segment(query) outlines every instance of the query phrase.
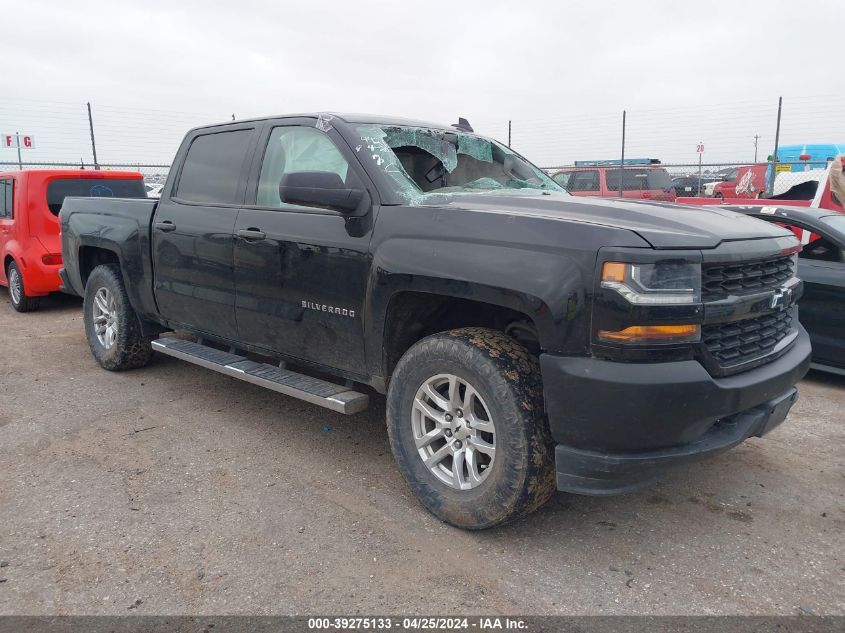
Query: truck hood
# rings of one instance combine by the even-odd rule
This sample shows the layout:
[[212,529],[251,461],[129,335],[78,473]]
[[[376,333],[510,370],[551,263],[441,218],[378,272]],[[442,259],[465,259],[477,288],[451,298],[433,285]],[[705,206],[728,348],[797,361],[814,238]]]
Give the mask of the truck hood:
[[720,208],[604,198],[585,198],[550,192],[540,195],[525,195],[495,192],[451,196],[451,201],[443,206],[485,212],[546,218],[558,221],[573,221],[631,230],[657,249],[705,249],[714,248],[724,241],[773,238],[792,234],[789,230],[770,223]]

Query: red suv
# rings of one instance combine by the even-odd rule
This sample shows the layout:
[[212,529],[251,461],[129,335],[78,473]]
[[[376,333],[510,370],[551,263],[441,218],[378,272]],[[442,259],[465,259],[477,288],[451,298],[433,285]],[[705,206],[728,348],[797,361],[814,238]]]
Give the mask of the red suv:
[[8,287],[12,306],[21,313],[37,309],[41,296],[59,290],[60,282],[58,272],[62,264],[60,231],[58,217],[65,196],[100,197],[146,197],[142,173],[137,172],[73,170],[26,170],[0,172],[0,266],[0,284]]
[[628,166],[623,168],[597,167],[574,167],[558,171],[551,177],[573,195],[580,196],[619,197],[620,181],[622,179],[622,194],[623,198],[647,199],[661,201],[674,201],[676,196],[670,175],[664,168]]

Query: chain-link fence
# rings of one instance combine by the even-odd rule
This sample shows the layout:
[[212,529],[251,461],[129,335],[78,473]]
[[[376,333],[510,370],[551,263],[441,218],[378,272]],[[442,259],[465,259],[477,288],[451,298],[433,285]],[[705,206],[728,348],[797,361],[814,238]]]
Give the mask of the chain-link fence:
[[[140,172],[144,175],[145,181],[153,183],[163,183],[166,179],[170,169],[170,164],[113,163],[99,164],[96,169],[116,171],[133,171]],[[96,168],[92,165],[81,163],[55,162],[40,162],[36,163],[24,162],[20,163],[7,161],[0,161],[0,171],[23,169],[87,169],[92,170]]]
[[149,186],[163,184],[169,171],[171,162],[185,133],[191,128],[233,118],[232,114],[197,113],[169,110],[117,107],[101,105],[6,98],[0,98],[0,169],[77,169],[126,170],[142,172]]
[[618,197],[639,197],[663,200],[685,197],[748,199],[779,197],[794,200],[811,200],[828,173],[826,163],[811,165],[808,161],[779,163],[701,163],[674,164],[650,163],[640,165],[627,163],[621,168],[618,160],[593,164],[563,165],[544,169],[559,184],[575,195]]
[[[97,164],[96,169],[100,170],[123,171],[131,171],[143,173],[147,194],[152,197],[158,197],[165,182],[170,169],[170,164],[109,163],[107,164]],[[86,165],[82,163],[49,162],[33,163],[0,161],[0,172],[9,170],[28,169],[95,169],[95,165]]]
[[[506,143],[536,164],[551,166],[545,169],[576,195],[617,195],[663,198],[673,195],[753,198],[799,192],[804,197],[821,177],[829,160],[845,151],[845,139],[832,137],[841,131],[835,124],[841,117],[841,95],[802,96],[729,103],[707,103],[685,108],[632,109],[615,113],[577,112],[577,102],[551,116],[532,118],[471,120],[476,131]],[[233,119],[235,114],[125,108],[91,104],[0,98],[0,169],[39,168],[133,169],[143,172],[148,183],[162,183],[183,135],[192,127]]]

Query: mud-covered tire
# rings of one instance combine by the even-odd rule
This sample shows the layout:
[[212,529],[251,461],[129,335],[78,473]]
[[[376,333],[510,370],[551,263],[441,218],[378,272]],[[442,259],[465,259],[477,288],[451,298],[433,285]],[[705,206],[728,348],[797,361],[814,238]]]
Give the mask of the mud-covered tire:
[[22,313],[29,312],[37,310],[40,304],[41,297],[27,296],[22,274],[16,262],[12,261],[7,268],[6,273],[10,302],[15,310]]
[[[463,328],[427,337],[410,348],[399,361],[391,378],[387,400],[387,425],[391,448],[400,470],[412,491],[426,508],[443,521],[464,529],[483,529],[502,524],[534,511],[547,501],[555,490],[554,449],[544,411],[540,369],[537,359],[515,340],[498,331],[482,328]],[[442,481],[424,462],[415,441],[412,413],[419,390],[433,377],[442,374],[453,375],[471,385],[481,397],[495,423],[495,455],[483,480],[471,489],[459,489]]]
[[[91,273],[86,283],[83,308],[83,320],[87,340],[93,356],[102,367],[111,371],[120,371],[145,366],[152,356],[151,338],[142,335],[139,320],[129,301],[118,265],[114,264],[97,266]],[[106,290],[113,299],[116,331],[113,343],[107,347],[98,337],[95,327],[95,298],[101,290]]]

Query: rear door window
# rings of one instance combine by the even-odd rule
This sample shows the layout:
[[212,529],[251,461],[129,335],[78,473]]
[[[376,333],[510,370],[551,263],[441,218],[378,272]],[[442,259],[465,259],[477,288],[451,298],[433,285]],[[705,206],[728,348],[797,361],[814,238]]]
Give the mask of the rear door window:
[[608,191],[618,191],[620,187],[620,180],[622,184],[623,191],[643,190],[646,186],[647,176],[644,171],[633,168],[628,170],[616,169],[606,171],[606,179]]
[[587,191],[600,191],[598,170],[586,170],[584,171],[572,172],[567,189],[572,192]]
[[623,183],[623,191],[658,190],[666,190],[672,188],[672,182],[668,172],[663,169],[651,169],[639,170],[635,168],[628,169],[619,169],[607,170],[606,174],[607,186],[610,191],[618,191],[621,178]]
[[47,187],[47,200],[48,206],[53,215],[58,215],[64,200],[67,196],[82,197],[143,198],[147,196],[142,179],[113,179],[91,178],[62,178],[51,181]]
[[648,189],[655,190],[669,190],[672,186],[671,177],[667,171],[663,169],[651,169],[647,171],[647,181]]
[[11,179],[0,180],[0,218],[11,218],[13,209],[13,199],[14,181]]
[[210,204],[237,205],[242,203],[244,180],[242,176],[254,129],[242,129],[201,135],[194,138],[186,155],[176,191],[176,197],[185,201]]

